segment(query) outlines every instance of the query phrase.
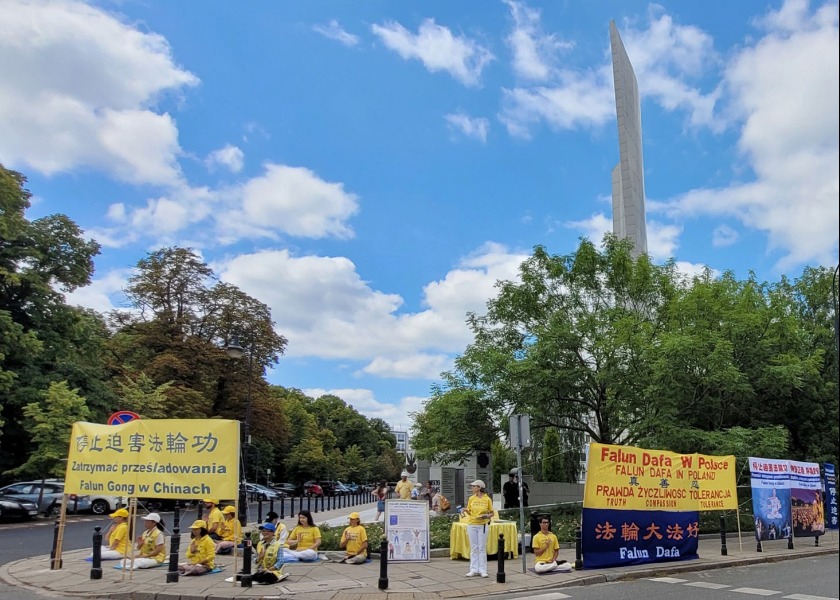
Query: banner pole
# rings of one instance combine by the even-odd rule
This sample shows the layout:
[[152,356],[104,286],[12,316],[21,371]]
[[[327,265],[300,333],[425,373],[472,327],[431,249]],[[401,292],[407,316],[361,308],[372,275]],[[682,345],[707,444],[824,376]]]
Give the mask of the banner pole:
[[740,516],[739,507],[736,507],[736,515],[737,527],[739,542],[739,551],[743,554],[743,545],[741,533]]
[[[239,544],[243,544],[243,553],[244,551],[244,531],[240,523],[240,539],[237,543],[236,528],[236,524],[234,524],[234,549],[233,547],[234,560],[233,567],[234,573],[238,572],[238,562]],[[239,496],[238,494],[234,501],[236,510],[236,516],[240,515],[239,508]],[[235,573],[232,578],[232,587],[236,588],[237,579]]]

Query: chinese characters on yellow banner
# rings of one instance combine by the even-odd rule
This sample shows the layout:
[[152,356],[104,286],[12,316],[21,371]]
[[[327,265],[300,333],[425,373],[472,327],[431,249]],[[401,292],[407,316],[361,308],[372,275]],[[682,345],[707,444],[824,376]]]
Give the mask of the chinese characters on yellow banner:
[[79,422],[73,424],[65,480],[65,492],[80,494],[95,492],[122,496],[185,499],[212,497],[231,499],[238,495],[239,425],[238,421],[210,419],[194,420],[163,419],[159,420],[136,420],[120,425],[108,425]]

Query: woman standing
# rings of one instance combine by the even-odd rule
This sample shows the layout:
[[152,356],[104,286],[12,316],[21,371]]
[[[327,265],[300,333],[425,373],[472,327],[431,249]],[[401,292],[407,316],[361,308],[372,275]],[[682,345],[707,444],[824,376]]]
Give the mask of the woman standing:
[[485,483],[480,480],[475,480],[470,485],[473,495],[468,499],[467,506],[464,512],[470,546],[470,568],[466,576],[471,577],[478,575],[484,578],[488,577],[487,566],[487,527],[494,513],[492,502],[491,498],[485,493]]
[[165,527],[158,513],[150,513],[143,517],[144,531],[136,538],[136,546],[138,553],[131,562],[127,557],[123,562],[123,569],[143,569],[155,567],[164,562],[166,556],[164,531]]
[[298,560],[307,561],[316,560],[318,557],[318,548],[321,542],[321,533],[318,527],[315,526],[311,513],[307,510],[301,510],[298,514],[298,524],[291,532],[287,540],[287,544],[291,550],[285,550],[285,554],[298,558]]
[[387,482],[384,480],[382,480],[377,488],[374,490],[373,495],[375,496],[377,503],[377,515],[374,521],[378,521],[380,517],[384,514],[385,508],[385,499],[387,494],[388,488]]

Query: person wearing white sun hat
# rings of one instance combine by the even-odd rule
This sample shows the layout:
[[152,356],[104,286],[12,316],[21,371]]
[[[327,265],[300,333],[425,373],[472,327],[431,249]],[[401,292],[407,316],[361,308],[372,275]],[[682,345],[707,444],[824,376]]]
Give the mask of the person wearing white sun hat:
[[487,528],[494,514],[492,500],[485,492],[485,483],[481,480],[475,480],[470,485],[472,493],[468,500],[466,509],[463,511],[465,518],[470,546],[470,568],[466,576],[473,577],[478,575],[484,578],[488,577],[487,566]]
[[165,527],[159,513],[150,513],[142,518],[144,530],[136,539],[137,553],[132,561],[128,557],[123,560],[123,569],[143,569],[155,567],[163,563],[166,556],[164,531]]

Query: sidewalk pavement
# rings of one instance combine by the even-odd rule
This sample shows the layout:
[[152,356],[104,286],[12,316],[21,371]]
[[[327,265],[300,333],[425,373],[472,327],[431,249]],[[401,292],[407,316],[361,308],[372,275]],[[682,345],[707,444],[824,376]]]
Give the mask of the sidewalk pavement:
[[[179,577],[178,582],[166,583],[168,566],[130,572],[114,569],[115,561],[102,561],[102,579],[90,580],[91,563],[84,560],[90,550],[81,550],[63,553],[63,569],[51,571],[49,556],[34,557],[0,566],[0,580],[16,587],[49,593],[64,597],[112,598],[116,600],[192,600],[305,598],[311,600],[426,600],[450,598],[484,597],[505,593],[518,593],[529,596],[552,589],[702,570],[706,570],[838,553],[838,540],[836,534],[821,537],[819,547],[815,547],[813,538],[797,538],[795,550],[788,550],[786,540],[764,543],[764,552],[757,553],[754,538],[745,535],[742,548],[731,535],[728,540],[728,556],[721,556],[719,538],[700,539],[700,559],[620,568],[593,569],[543,575],[522,571],[521,557],[504,561],[505,583],[497,582],[497,561],[488,561],[490,578],[465,578],[469,561],[452,559],[435,551],[429,563],[389,563],[387,567],[387,589],[379,590],[380,564],[378,559],[362,565],[351,565],[328,561],[317,563],[294,563],[283,566],[290,575],[286,580],[273,585],[244,588],[224,580],[241,568],[241,557],[235,568],[233,556],[217,557],[217,564],[225,567],[224,572],[196,577]],[[574,549],[561,549],[560,558],[574,563]],[[185,551],[187,541],[182,537],[180,556]],[[533,565],[533,554],[528,554],[527,561],[529,568]]]

